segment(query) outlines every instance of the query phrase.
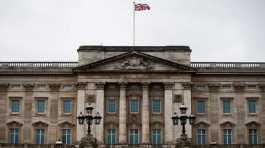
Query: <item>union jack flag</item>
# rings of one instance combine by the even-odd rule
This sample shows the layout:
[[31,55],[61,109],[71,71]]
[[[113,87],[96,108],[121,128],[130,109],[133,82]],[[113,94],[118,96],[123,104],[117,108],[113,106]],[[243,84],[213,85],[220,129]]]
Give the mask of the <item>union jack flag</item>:
[[139,11],[150,10],[150,6],[147,4],[137,3],[139,4],[134,4],[135,11]]

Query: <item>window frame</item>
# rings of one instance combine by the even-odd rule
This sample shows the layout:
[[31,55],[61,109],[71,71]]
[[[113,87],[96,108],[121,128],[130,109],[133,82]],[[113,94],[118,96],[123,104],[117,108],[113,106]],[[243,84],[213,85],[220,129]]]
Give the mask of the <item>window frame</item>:
[[[48,98],[46,97],[35,97],[35,113],[38,114],[46,114],[47,113],[48,101],[47,102]],[[44,101],[44,109],[43,107],[44,111],[43,112],[39,112],[38,109],[38,101]]]
[[[229,97],[223,97],[221,98],[222,102],[222,112],[224,115],[228,115],[232,114],[232,112],[233,104],[232,106],[233,100],[232,102],[233,98]],[[229,112],[226,112],[225,109],[225,102],[229,102]]]
[[[129,96],[129,111],[131,114],[135,114],[140,113],[140,100],[139,96]],[[132,109],[132,104],[131,106],[132,101],[137,101],[137,111],[133,112]]]
[[[151,101],[151,112],[154,114],[161,114],[162,110],[161,112],[162,109],[162,105],[161,107],[162,100],[159,98],[152,98]],[[154,101],[159,101],[159,111],[154,111]]]
[[[231,128],[224,128],[223,131],[223,144],[228,145],[233,144],[233,129]],[[232,133],[226,133],[226,131],[230,131]],[[230,136],[232,138],[230,139],[229,138]],[[227,138],[225,138],[226,136]],[[226,142],[227,140],[227,144]],[[230,144],[229,142],[230,141]]]
[[[248,143],[251,144],[258,144],[259,142],[258,133],[258,129],[256,128],[248,128]],[[253,143],[252,139],[253,141],[252,137],[253,138],[252,136],[255,136],[256,137],[255,141],[256,140],[255,142],[257,143]],[[252,135],[251,130],[255,130],[255,134],[253,134]]]
[[[153,128],[151,134],[151,143],[154,144],[162,144],[162,129],[160,128]],[[157,141],[158,139],[157,140],[158,134],[157,130],[158,131],[159,129],[159,141]],[[155,139],[155,143],[154,140],[154,136],[156,137]],[[154,131],[156,131],[155,134],[154,133]]]
[[[106,144],[110,145],[117,144],[117,129],[115,128],[109,128],[107,129],[106,140]],[[111,141],[109,141],[109,135],[111,137]],[[112,130],[112,132],[108,132],[111,130]],[[113,141],[114,140],[114,143],[112,143]],[[113,138],[114,135],[114,139]]]
[[[63,128],[61,129],[62,135],[61,136],[63,144],[73,144],[72,143],[72,133],[73,135],[72,131],[73,132],[71,128]],[[70,131],[70,134],[68,133],[65,134],[64,131]],[[66,140],[65,142],[64,136],[66,136]],[[67,140],[67,136],[69,136],[69,139],[68,138]],[[68,139],[69,141],[69,143],[68,143]]]
[[[118,110],[117,105],[117,98],[113,97],[107,97],[106,100],[106,113],[113,114],[117,113],[117,108]],[[110,101],[114,101],[115,108],[114,109],[115,111],[114,112],[110,112],[110,110],[109,106],[110,108],[109,103]]]
[[[23,112],[22,107],[23,107],[22,104],[23,104],[22,99],[21,97],[9,97],[9,111],[10,113],[15,115],[16,114],[21,114],[22,110]],[[14,112],[13,109],[13,101],[18,101],[18,111]]]
[[[35,128],[35,142],[36,144],[45,144],[45,128]],[[38,136],[42,137],[43,135],[43,139],[39,138],[41,139],[41,142],[39,143],[39,141]],[[38,130],[42,130],[44,131],[40,134],[38,134]],[[42,134],[42,135],[41,136],[41,134]]]
[[[196,109],[196,114],[205,114],[206,112],[206,108],[207,104],[206,106],[206,100],[204,99],[196,99],[196,107],[195,105]],[[198,107],[199,103],[198,105],[199,102],[203,102],[203,112],[199,112],[198,110],[199,108]]]
[[[140,144],[140,133],[139,128],[130,128],[129,130],[128,143],[131,145],[136,145]],[[136,137],[133,137],[133,142],[132,144],[131,137],[132,136],[137,136],[137,143],[134,143],[134,139],[135,140],[134,138]],[[137,131],[137,135],[136,132],[132,132],[132,130]]]
[[[20,142],[20,128],[18,127],[10,127],[8,130],[9,134],[8,132],[8,140],[9,138],[8,142],[11,144],[19,144]],[[11,130],[12,130],[16,131],[17,129],[17,133],[13,133]],[[17,140],[16,138],[17,136]]]
[[[73,98],[68,97],[70,98],[68,98],[67,96],[66,98],[62,98],[62,113],[67,115],[68,114],[72,114],[73,112],[73,106],[74,108],[73,103]],[[66,101],[70,101],[71,103],[70,108],[70,112],[65,112],[65,103]]]
[[[207,144],[206,143],[206,139],[207,141],[206,137],[207,139],[206,130],[205,128],[198,127],[200,128],[196,128],[196,144],[201,145]],[[203,131],[204,131],[204,133],[202,132],[198,132],[198,130]],[[199,136],[201,138],[199,141]],[[204,141],[202,141],[203,138]]]

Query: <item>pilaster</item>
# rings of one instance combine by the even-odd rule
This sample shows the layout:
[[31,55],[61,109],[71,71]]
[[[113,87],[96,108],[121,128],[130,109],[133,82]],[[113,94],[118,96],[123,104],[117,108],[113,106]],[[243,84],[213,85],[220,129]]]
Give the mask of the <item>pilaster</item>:
[[127,142],[127,133],[126,118],[127,118],[126,115],[127,115],[126,112],[126,83],[120,83],[120,96],[119,113],[119,143],[122,144],[126,144]]
[[165,96],[164,107],[165,111],[164,114],[165,132],[164,136],[165,142],[166,143],[172,143],[174,142],[173,133],[174,129],[171,117],[172,117],[173,107],[173,89],[174,83],[165,83],[164,85],[165,89],[164,96]]
[[99,143],[104,143],[104,83],[98,83],[94,84],[96,85],[96,108],[95,112],[99,112],[102,117],[102,123],[101,121],[100,125],[97,125],[96,128],[96,139],[97,139]]
[[142,117],[141,115],[142,119],[142,143],[149,143],[150,139],[149,136],[150,138],[149,134],[150,130],[149,123],[149,94],[148,90],[149,84],[147,83],[143,83],[143,92],[142,109]]
[[[84,112],[85,104],[85,92],[87,84],[87,83],[84,82],[80,82],[76,84],[77,92],[77,111],[76,116],[80,116],[79,115],[81,111],[84,115],[85,110]],[[83,129],[83,126],[85,125],[80,125],[78,122],[78,120],[76,120],[77,134],[76,133],[77,137],[77,142],[80,142],[83,136],[84,137],[85,135],[85,131],[87,131]]]
[[[189,82],[184,82],[186,83],[182,83],[183,89],[183,102],[188,108],[186,113],[188,114],[186,115],[190,115],[191,113],[191,88],[192,84]],[[186,124],[186,133],[188,137],[188,138],[192,138],[192,128],[190,124],[188,124],[190,123]]]

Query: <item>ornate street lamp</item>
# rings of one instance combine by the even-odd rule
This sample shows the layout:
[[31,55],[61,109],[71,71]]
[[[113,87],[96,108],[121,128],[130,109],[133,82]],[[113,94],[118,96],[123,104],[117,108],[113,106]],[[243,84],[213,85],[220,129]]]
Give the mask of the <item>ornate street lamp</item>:
[[78,123],[81,125],[83,125],[85,122],[88,126],[87,133],[89,137],[91,134],[91,126],[93,122],[94,119],[94,123],[97,125],[99,125],[102,118],[99,113],[98,111],[94,117],[92,114],[92,112],[94,108],[90,105],[89,105],[84,109],[86,110],[86,114],[83,114],[81,111],[80,114],[77,118],[78,119]]
[[179,121],[182,128],[182,132],[180,140],[180,143],[189,143],[191,142],[187,140],[189,139],[187,138],[185,126],[187,122],[188,119],[191,126],[192,125],[193,125],[195,121],[195,116],[191,114],[189,117],[186,113],[188,108],[183,104],[179,107],[181,115],[179,117],[175,112],[174,115],[172,117],[173,125],[178,125]]

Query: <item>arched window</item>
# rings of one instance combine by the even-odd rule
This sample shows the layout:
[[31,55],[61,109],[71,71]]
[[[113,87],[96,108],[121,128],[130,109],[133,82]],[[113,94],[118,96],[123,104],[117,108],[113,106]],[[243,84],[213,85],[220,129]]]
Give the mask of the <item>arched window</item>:
[[34,129],[34,136],[35,134],[34,138],[35,138],[34,140],[36,144],[46,144],[47,134],[47,130],[48,124],[40,121],[33,123]]
[[254,121],[253,121],[251,122],[250,122],[246,124],[247,128],[248,138],[248,144],[258,144],[259,136],[258,137],[259,133],[259,130],[260,124]]
[[18,122],[14,121],[10,122],[7,124],[9,130],[8,131],[8,139],[9,143],[14,144],[19,144],[21,140],[21,128],[22,124]]

